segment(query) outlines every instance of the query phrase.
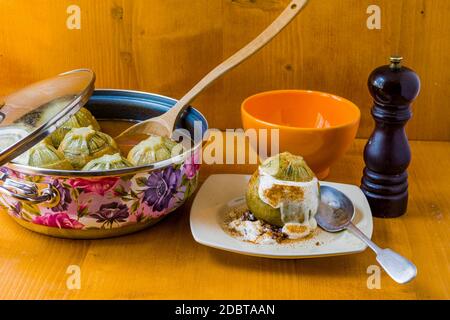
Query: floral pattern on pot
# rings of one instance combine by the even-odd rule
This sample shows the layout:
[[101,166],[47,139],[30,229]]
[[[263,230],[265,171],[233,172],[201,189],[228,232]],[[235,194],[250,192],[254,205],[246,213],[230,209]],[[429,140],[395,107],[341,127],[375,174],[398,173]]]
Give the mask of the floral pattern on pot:
[[60,178],[48,176],[29,175],[4,167],[0,169],[12,179],[52,185],[59,195],[55,205],[45,204],[35,205],[19,201],[0,193],[0,205],[12,216],[34,224],[55,228],[80,230],[105,229],[113,229],[135,224],[156,221],[178,208],[192,195],[198,185],[199,166],[188,160],[182,164],[178,164],[154,171],[139,173],[131,176],[90,178]]

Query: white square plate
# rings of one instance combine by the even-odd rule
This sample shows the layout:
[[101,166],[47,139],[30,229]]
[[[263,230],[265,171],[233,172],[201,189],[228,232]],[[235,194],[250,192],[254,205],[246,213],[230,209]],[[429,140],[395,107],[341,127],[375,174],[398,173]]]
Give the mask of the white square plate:
[[[239,240],[228,234],[222,227],[225,216],[232,207],[243,203],[247,184],[251,176],[245,175],[237,175],[225,174],[223,175],[213,175],[208,178],[199,191],[192,206],[190,218],[191,231],[195,240],[201,244],[223,250],[247,255],[283,259],[294,259],[341,255],[352,254],[364,251],[367,246],[357,238],[347,231],[331,234],[320,229],[316,235],[310,239],[290,244],[254,244]],[[357,186],[325,182],[321,182],[321,185],[334,187],[348,196],[355,206],[356,214],[353,222],[366,235],[371,239],[373,228],[373,222],[370,207],[362,191]]]

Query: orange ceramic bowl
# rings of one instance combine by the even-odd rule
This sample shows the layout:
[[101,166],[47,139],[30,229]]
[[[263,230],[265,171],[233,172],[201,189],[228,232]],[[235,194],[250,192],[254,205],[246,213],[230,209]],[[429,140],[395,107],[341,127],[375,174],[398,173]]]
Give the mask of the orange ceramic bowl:
[[334,95],[320,92],[297,90],[283,90],[281,91],[272,91],[258,94],[250,97],[243,102],[241,110],[244,129],[279,129],[280,142],[279,147],[280,152],[288,151],[293,154],[303,156],[311,168],[315,172],[319,179],[323,179],[329,174],[330,166],[348,150],[356,136],[360,120],[360,111],[358,107],[348,100]]

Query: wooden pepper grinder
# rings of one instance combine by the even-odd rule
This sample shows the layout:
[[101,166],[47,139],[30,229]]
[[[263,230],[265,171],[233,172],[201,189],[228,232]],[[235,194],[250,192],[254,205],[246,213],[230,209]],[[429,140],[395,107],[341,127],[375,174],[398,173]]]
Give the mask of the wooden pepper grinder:
[[405,130],[405,126],[412,115],[410,106],[420,92],[420,79],[414,71],[401,65],[403,58],[398,56],[392,56],[390,60],[391,64],[377,68],[371,74],[368,81],[369,90],[374,100],[374,105],[372,109],[372,115],[375,121],[375,129],[366,146],[364,153],[365,167],[363,175],[361,189],[365,194],[370,204],[373,216],[377,217],[390,218],[398,217],[406,213],[408,200],[408,178],[407,169],[411,160],[411,153]]

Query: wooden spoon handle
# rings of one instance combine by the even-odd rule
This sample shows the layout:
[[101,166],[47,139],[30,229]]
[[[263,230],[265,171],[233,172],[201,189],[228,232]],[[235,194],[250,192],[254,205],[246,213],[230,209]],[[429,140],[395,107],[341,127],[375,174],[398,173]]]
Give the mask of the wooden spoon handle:
[[274,22],[256,38],[246,46],[218,66],[209,73],[184,96],[176,104],[172,109],[160,118],[168,124],[176,124],[178,118],[186,108],[192,101],[200,93],[209,86],[217,79],[230,70],[234,68],[250,57],[262,48],[274,38],[279,33],[300,13],[309,0],[293,0]]

